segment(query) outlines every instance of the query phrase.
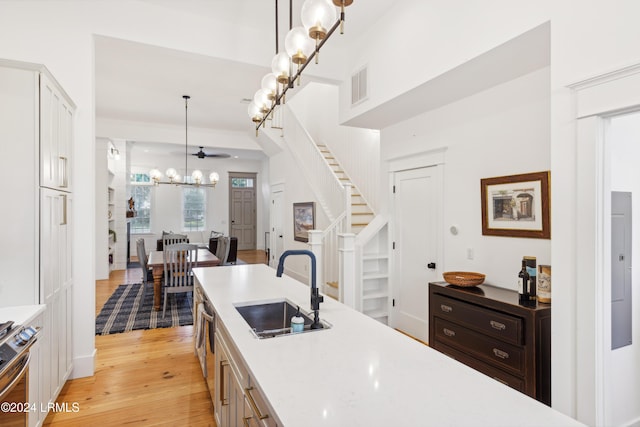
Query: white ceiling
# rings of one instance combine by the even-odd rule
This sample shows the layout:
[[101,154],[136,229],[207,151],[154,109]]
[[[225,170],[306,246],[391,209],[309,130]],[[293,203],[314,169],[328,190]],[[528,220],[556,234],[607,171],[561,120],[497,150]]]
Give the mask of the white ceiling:
[[[96,36],[95,47],[96,119],[116,120],[165,125],[184,126],[184,102],[181,95],[187,94],[191,96],[189,103],[189,126],[226,132],[230,131],[251,133],[255,130],[247,115],[247,103],[242,100],[251,97],[259,87],[262,76],[270,71],[270,64],[255,65],[226,58],[217,58],[102,36]],[[235,25],[240,32],[247,28],[262,29],[267,36],[261,42],[267,51],[275,52],[275,15],[274,0],[140,0],[154,6],[175,9],[177,13],[192,14]],[[369,25],[373,25],[394,4],[381,0],[357,0],[346,9],[346,30],[339,43],[346,44]],[[287,33],[289,1],[279,0],[280,32]],[[302,0],[293,0],[294,26],[299,20]],[[217,141],[212,141],[205,146],[215,148]],[[97,135],[101,137],[111,137],[111,135]],[[179,150],[185,146],[172,148]]]

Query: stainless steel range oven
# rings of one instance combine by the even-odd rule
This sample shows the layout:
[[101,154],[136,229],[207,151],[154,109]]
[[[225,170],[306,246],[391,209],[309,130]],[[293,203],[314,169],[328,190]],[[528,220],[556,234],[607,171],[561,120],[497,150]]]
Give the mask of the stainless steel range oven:
[[11,322],[5,322],[0,327],[0,425],[8,427],[19,426],[28,426],[28,414],[32,409],[29,402],[28,385],[28,376],[30,356],[29,349],[36,340],[40,328],[16,326]]

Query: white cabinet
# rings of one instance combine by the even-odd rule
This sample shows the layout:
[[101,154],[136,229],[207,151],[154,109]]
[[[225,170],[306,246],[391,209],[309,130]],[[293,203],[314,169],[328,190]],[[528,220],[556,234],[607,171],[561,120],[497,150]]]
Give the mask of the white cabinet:
[[40,104],[41,108],[40,121],[40,185],[46,187],[69,191],[71,191],[72,176],[71,172],[72,126],[73,109],[70,102],[66,100],[61,89],[44,73],[40,73]]
[[44,317],[44,324],[47,342],[43,351],[49,364],[44,372],[50,377],[46,381],[47,385],[43,394],[43,403],[55,400],[71,371],[72,366],[71,307],[73,283],[72,279],[71,248],[71,229],[72,195],[54,190],[41,188],[41,219],[40,236],[41,256],[40,279],[40,299],[47,307]]
[[[72,231],[73,196],[71,192],[72,174],[71,170],[73,143],[73,111],[75,106],[43,65],[4,60],[0,60],[0,140],[5,142],[0,160],[0,170],[2,181],[12,184],[5,187],[3,197],[7,201],[3,216],[5,239],[11,246],[0,258],[0,269],[4,272],[0,282],[0,307],[40,304],[47,304],[41,319],[43,330],[37,346],[38,368],[33,370],[30,382],[37,379],[39,400],[36,404],[45,406],[55,400],[71,371],[72,363]],[[39,414],[42,421],[47,414]]]

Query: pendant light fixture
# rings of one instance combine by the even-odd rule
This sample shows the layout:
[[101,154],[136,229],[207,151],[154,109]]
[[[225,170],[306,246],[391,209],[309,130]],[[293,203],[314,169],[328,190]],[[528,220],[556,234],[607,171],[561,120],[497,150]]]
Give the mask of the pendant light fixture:
[[210,184],[203,183],[203,173],[199,170],[194,170],[191,175],[191,182],[188,182],[187,175],[188,177],[188,101],[191,97],[188,95],[183,95],[183,99],[185,100],[185,160],[184,177],[181,182],[180,176],[175,168],[168,168],[165,173],[168,181],[162,181],[162,173],[157,169],[152,169],[149,173],[150,177],[155,185],[166,184],[181,186],[208,187],[214,188],[219,180],[219,174],[213,171],[209,176]]
[[[261,88],[256,93],[248,108],[248,114],[256,127],[256,137],[260,127],[269,119],[277,106],[285,102],[285,95],[288,90],[294,87],[293,82],[300,83],[300,77],[304,69],[314,58],[317,65],[320,49],[340,25],[340,33],[343,33],[345,15],[344,8],[352,4],[354,0],[306,0],[301,9],[301,16],[302,26],[293,28],[292,21],[292,0],[289,3],[289,10],[290,30],[285,39],[285,51],[280,52],[278,45],[278,0],[275,0],[276,22],[275,28],[276,42],[276,53],[271,64],[272,72],[264,76],[261,82]],[[293,63],[298,67],[293,75]],[[335,7],[340,7],[339,16]]]

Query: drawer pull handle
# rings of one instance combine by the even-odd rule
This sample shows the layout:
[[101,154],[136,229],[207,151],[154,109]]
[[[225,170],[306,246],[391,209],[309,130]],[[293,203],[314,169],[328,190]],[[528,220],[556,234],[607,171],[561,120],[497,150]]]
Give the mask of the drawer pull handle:
[[267,414],[262,414],[257,405],[252,395],[251,396],[251,391],[255,389],[252,387],[247,387],[249,388],[245,388],[245,395],[246,395],[248,399],[247,399],[254,413],[260,421],[261,420],[268,418],[270,416]]
[[493,352],[495,356],[500,358],[503,359],[508,359],[509,357],[509,353],[506,352],[498,349],[497,348],[493,348]]
[[502,323],[492,320],[491,322],[490,320],[490,324],[494,329],[499,330],[504,330],[506,329],[506,325]]
[[454,337],[456,335],[455,331],[445,328],[443,328],[443,332],[446,336],[450,337]]
[[452,307],[444,304],[441,304],[440,307],[443,312],[448,313],[453,311]]
[[221,403],[221,406],[225,406],[229,405],[229,399],[226,398],[225,393],[225,374],[224,376],[225,367],[229,366],[229,362],[225,360],[221,360],[223,361],[220,361],[220,369],[219,371],[221,376],[219,385],[220,389],[220,397],[219,399]]
[[250,423],[248,422],[253,418],[251,417],[243,417],[242,420],[243,418],[243,423],[245,427],[250,427]]

